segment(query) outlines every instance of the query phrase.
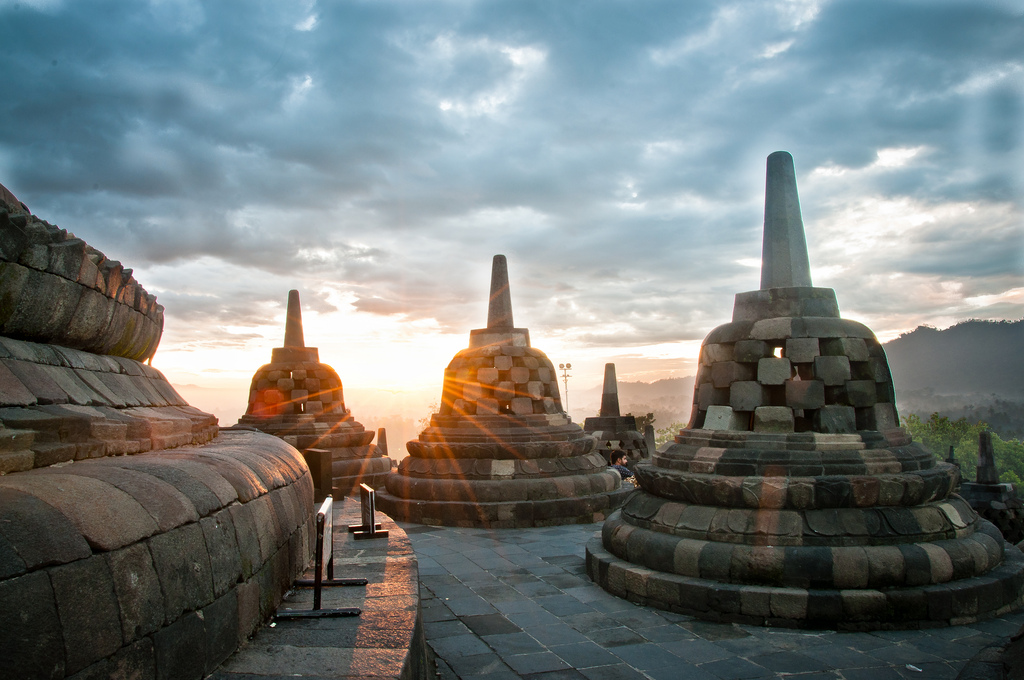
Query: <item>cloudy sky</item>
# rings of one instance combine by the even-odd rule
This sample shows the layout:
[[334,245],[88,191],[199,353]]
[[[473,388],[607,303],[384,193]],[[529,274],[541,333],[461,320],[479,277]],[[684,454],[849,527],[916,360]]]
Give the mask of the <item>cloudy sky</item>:
[[0,181],[41,217],[69,230],[129,267],[166,308],[165,338],[154,362],[175,382],[239,393],[221,419],[233,422],[243,407],[248,379],[283,337],[283,306],[290,287],[302,291],[307,340],[339,371],[349,392],[419,390],[438,395],[444,365],[485,320],[491,255],[508,255],[515,320],[554,361],[575,364],[570,390],[599,384],[605,361],[616,361],[620,379],[643,380],[689,375],[703,335],[730,317],[734,293],[758,288],[765,156],[782,148],[795,157],[815,285],[835,287],[845,316],[864,321],[885,341],[922,323],[942,328],[967,318],[1024,318],[1024,1],[803,0],[754,2],[526,1],[201,2],[188,0],[0,0]]

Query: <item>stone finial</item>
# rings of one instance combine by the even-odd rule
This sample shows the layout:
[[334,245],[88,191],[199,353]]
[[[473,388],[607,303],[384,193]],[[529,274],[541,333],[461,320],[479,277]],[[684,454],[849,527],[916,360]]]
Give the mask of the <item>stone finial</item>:
[[994,451],[991,438],[991,432],[987,431],[982,431],[979,436],[979,442],[977,462],[977,484],[999,484],[999,475],[994,458]]
[[617,383],[614,363],[606,363],[605,367],[604,380],[600,412],[600,417],[620,417],[620,410],[617,391]]
[[764,290],[775,288],[812,287],[810,269],[797,188],[793,158],[787,151],[777,151],[768,156],[767,162],[761,281],[760,288]]
[[305,348],[304,339],[299,298],[299,292],[296,290],[289,290],[286,317],[286,324],[284,344],[284,348]]
[[500,254],[493,257],[487,327],[487,329],[510,329],[514,327],[510,292],[506,257]]

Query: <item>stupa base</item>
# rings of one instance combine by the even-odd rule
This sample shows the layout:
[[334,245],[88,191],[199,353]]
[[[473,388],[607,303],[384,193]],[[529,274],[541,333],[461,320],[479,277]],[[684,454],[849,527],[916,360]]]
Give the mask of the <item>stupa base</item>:
[[391,470],[391,459],[385,456],[381,457],[375,457],[348,459],[335,459],[332,464],[333,486],[335,497],[346,496],[358,496],[360,484],[364,483],[375,489],[384,485],[387,476]]
[[882,589],[811,589],[744,585],[676,575],[637,565],[617,557],[605,549],[599,533],[586,546],[586,565],[588,576],[605,590],[628,601],[710,621],[775,627],[853,631],[930,628],[965,624],[1002,615],[1020,607],[1024,601],[1024,555],[1016,548],[1006,543],[1003,563],[984,575],[936,585]]
[[613,491],[588,496],[529,501],[492,502],[430,501],[400,498],[390,494],[384,489],[378,489],[376,499],[377,507],[395,520],[441,526],[491,528],[522,528],[552,526],[568,524],[584,524],[604,521],[613,511],[622,506],[633,487],[623,486]]

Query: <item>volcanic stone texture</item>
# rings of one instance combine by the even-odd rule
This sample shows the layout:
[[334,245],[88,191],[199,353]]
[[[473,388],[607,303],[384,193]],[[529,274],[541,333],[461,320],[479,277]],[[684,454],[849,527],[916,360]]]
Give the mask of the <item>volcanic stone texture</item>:
[[5,678],[121,677],[200,678],[211,672],[271,615],[294,578],[308,563],[312,542],[312,481],[299,453],[280,440],[258,433],[226,433],[207,446],[88,461],[0,476],[0,650]]
[[[733,429],[778,433],[813,431],[836,434],[896,428],[899,424],[894,388],[883,349],[870,329],[857,322],[838,318],[817,317],[813,318],[786,317],[735,321],[716,328],[707,338],[701,349],[690,428],[704,428],[711,407],[728,407],[736,416]],[[722,419],[721,408],[716,408],[718,422]],[[808,293],[807,299],[821,299]]]
[[163,329],[163,307],[134,280],[132,272],[70,233],[32,215],[19,202],[0,200],[0,335],[42,343],[50,343],[103,355],[111,355],[142,361],[152,358],[157,348]]
[[328,365],[319,363],[316,348],[276,348],[273,362],[258,369],[252,380],[247,413],[239,420],[239,424],[252,426],[281,438],[302,452],[317,449],[330,451],[334,493],[338,497],[355,493],[360,483],[366,483],[373,487],[381,486],[391,469],[391,459],[372,443],[374,433],[355,420],[345,405],[342,382],[335,370]]
[[528,337],[520,328],[506,333],[517,344],[483,344],[478,333],[476,341],[482,344],[458,352],[445,371],[441,408],[417,439],[406,444],[410,454],[386,480],[386,489],[378,492],[378,507],[397,520],[453,526],[524,527],[600,521],[621,504],[627,491],[621,487],[621,479],[594,450],[595,441],[563,414],[553,365],[543,352],[528,346]]
[[834,290],[812,287],[791,155],[778,151],[768,158],[761,290],[736,294],[732,322],[715,328],[703,341],[690,425],[634,472],[640,488],[587,547],[587,573],[605,589],[631,600],[712,620],[790,627],[864,629],[955,625],[1005,613],[1021,606],[1024,595],[1024,555],[958,496],[959,470],[916,445],[899,425],[891,376],[883,350],[868,327],[841,318]]
[[0,473],[8,473],[84,459],[139,453],[182,446],[203,444],[214,438],[218,431],[216,418],[188,405],[157,369],[129,358],[97,355],[73,349],[18,340],[0,336]]

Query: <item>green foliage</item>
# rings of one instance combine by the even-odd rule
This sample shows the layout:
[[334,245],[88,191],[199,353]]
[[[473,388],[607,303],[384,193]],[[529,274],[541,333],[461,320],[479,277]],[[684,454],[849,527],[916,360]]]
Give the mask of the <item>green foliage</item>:
[[[955,448],[955,458],[960,465],[963,480],[972,481],[976,479],[976,469],[979,434],[989,428],[985,422],[979,421],[973,423],[962,417],[956,420],[933,413],[927,421],[922,421],[915,413],[903,418],[903,426],[907,428],[914,440],[922,444],[938,458],[947,459],[949,445]],[[1024,442],[1017,440],[1004,440],[992,432],[992,441],[996,464],[1000,474],[1000,481],[1019,485],[1024,479]]]
[[[653,424],[656,419],[653,412],[648,412],[646,415],[634,416],[638,432],[643,433],[648,424]],[[626,416],[633,416],[633,413],[627,413]]]
[[665,428],[657,429],[655,438],[656,446],[660,448],[661,445],[673,439],[680,430],[686,427],[686,423],[678,422],[673,422]]

